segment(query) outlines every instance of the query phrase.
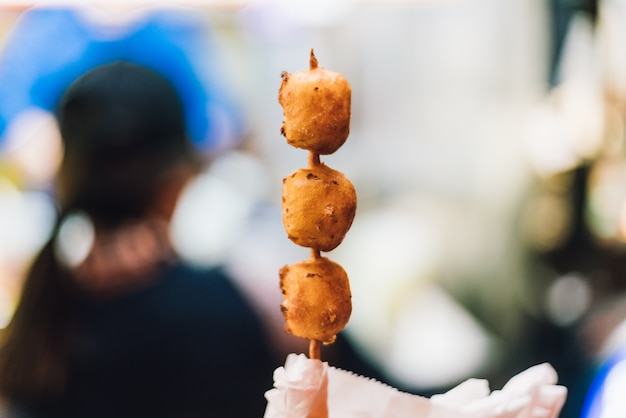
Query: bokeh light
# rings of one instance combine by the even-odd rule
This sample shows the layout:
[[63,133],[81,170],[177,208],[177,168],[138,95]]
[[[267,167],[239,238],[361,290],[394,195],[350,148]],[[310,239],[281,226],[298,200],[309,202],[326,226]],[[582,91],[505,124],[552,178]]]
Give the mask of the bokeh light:
[[[496,385],[534,362],[551,361],[570,386],[582,385],[599,353],[577,354],[586,345],[579,333],[610,294],[624,292],[623,279],[616,276],[626,241],[626,159],[624,143],[626,104],[626,1],[610,0],[598,2],[598,19],[588,13],[573,13],[557,49],[555,14],[577,2],[529,2],[525,0],[361,1],[256,1],[190,1],[168,5],[189,11],[211,31],[212,49],[198,66],[238,101],[242,124],[220,105],[202,109],[217,121],[217,142],[204,171],[188,186],[177,207],[171,231],[176,249],[184,259],[200,266],[226,264],[267,320],[274,338],[290,350],[295,346],[282,329],[278,269],[306,257],[308,250],[294,246],[285,235],[280,216],[282,178],[304,164],[304,151],[289,147],[279,133],[283,117],[277,99],[281,72],[307,69],[309,49],[314,48],[321,66],[343,73],[352,85],[352,125],[347,143],[333,155],[323,156],[324,163],[343,172],[355,184],[359,204],[353,226],[331,257],[343,265],[351,278],[354,311],[345,335],[394,382],[423,393],[443,389],[471,376],[488,377]],[[0,171],[0,325],[10,313],[23,269],[48,236],[55,221],[53,177],[62,151],[51,115],[33,106],[15,118],[3,137]],[[112,31],[130,31],[147,5],[127,6],[113,1],[109,7],[99,3],[89,16]],[[0,47],[27,6],[12,6],[0,21]],[[80,258],[79,229],[69,228],[66,237]]]

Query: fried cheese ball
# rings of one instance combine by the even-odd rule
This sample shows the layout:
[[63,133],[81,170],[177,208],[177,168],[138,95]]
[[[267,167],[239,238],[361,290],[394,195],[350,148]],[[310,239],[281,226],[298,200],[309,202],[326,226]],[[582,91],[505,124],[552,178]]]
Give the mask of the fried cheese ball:
[[285,72],[281,73],[282,81],[279,89],[278,100],[283,109],[284,119],[281,131],[290,145],[324,155],[331,154],[341,147],[348,137],[351,112],[351,87],[342,74],[327,70],[317,65],[317,61],[311,49],[310,71],[299,71],[292,74]]
[[291,334],[298,337],[322,342],[331,343],[335,340],[335,336],[344,328],[350,317],[352,309],[350,285],[346,272],[340,265],[324,257],[318,257],[280,268],[280,285],[283,295],[283,302],[281,306],[286,323],[285,330]]
[[357,202],[355,189],[351,182],[340,172],[322,163],[313,167],[299,169],[287,177],[283,179],[282,194],[282,203],[283,223],[289,239],[297,245],[314,249],[320,251],[330,251],[338,246],[342,242],[352,223],[355,215]]

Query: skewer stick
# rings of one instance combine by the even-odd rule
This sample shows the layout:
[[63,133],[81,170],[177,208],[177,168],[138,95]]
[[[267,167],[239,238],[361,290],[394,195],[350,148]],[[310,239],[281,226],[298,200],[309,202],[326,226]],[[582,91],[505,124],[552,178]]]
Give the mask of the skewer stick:
[[309,168],[312,168],[320,165],[321,164],[320,157],[319,153],[316,153],[310,150],[309,155],[308,162]]
[[309,349],[309,358],[312,359],[321,359],[321,342],[316,340],[310,340]]
[[310,70],[313,70],[318,68],[318,61],[316,57],[315,58],[314,50],[315,49],[311,48],[310,53],[310,63],[309,61],[310,66]]

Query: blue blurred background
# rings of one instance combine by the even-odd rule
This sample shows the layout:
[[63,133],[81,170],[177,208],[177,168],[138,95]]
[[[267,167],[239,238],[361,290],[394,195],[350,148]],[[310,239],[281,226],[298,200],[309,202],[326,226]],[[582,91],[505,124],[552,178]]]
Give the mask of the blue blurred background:
[[356,218],[343,243],[327,256],[343,265],[351,280],[354,311],[345,333],[397,388],[427,395],[444,391],[470,377],[486,377],[496,389],[514,374],[537,363],[550,362],[570,392],[562,417],[579,417],[596,368],[625,343],[626,191],[625,117],[626,102],[626,1],[501,0],[344,1],[227,0],[166,3],[85,2],[78,8],[43,3],[0,6],[0,328],[10,320],[26,265],[49,235],[56,214],[51,184],[62,150],[51,111],[62,89],[84,69],[106,60],[128,58],[160,68],[176,79],[189,108],[188,125],[195,144],[213,160],[182,197],[171,231],[178,249],[185,258],[202,265],[226,263],[273,329],[275,342],[286,352],[302,349],[299,341],[283,332],[278,273],[280,266],[307,258],[308,250],[291,244],[283,230],[280,210],[282,178],[307,163],[307,153],[288,146],[280,133],[282,110],[276,99],[282,71],[307,70],[309,50],[313,48],[321,66],[345,74],[353,89],[351,134],[343,148],[321,160],[346,174],[356,187],[359,203]]

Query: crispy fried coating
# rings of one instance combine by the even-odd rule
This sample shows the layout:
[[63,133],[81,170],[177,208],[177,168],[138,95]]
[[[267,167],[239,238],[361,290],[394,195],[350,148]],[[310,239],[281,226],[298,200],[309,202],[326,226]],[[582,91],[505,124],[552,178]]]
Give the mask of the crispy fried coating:
[[350,317],[352,309],[350,285],[346,272],[340,265],[324,257],[320,257],[280,268],[280,285],[283,295],[283,302],[281,306],[286,322],[285,330],[295,336],[311,340],[330,343],[334,341],[335,337],[346,325]]
[[283,72],[278,97],[279,102],[283,109],[284,119],[281,131],[289,144],[297,148],[305,149],[320,154],[331,154],[344,144],[349,134],[351,111],[351,89],[350,85],[343,75],[317,66],[317,62],[311,50],[311,69],[307,71],[300,71],[293,73]]
[[341,243],[352,224],[356,211],[357,201],[355,188],[349,180],[340,172],[322,164],[313,167],[300,169],[283,179],[282,196],[282,203],[283,223],[289,239],[298,245],[321,251],[330,251],[335,248]]

